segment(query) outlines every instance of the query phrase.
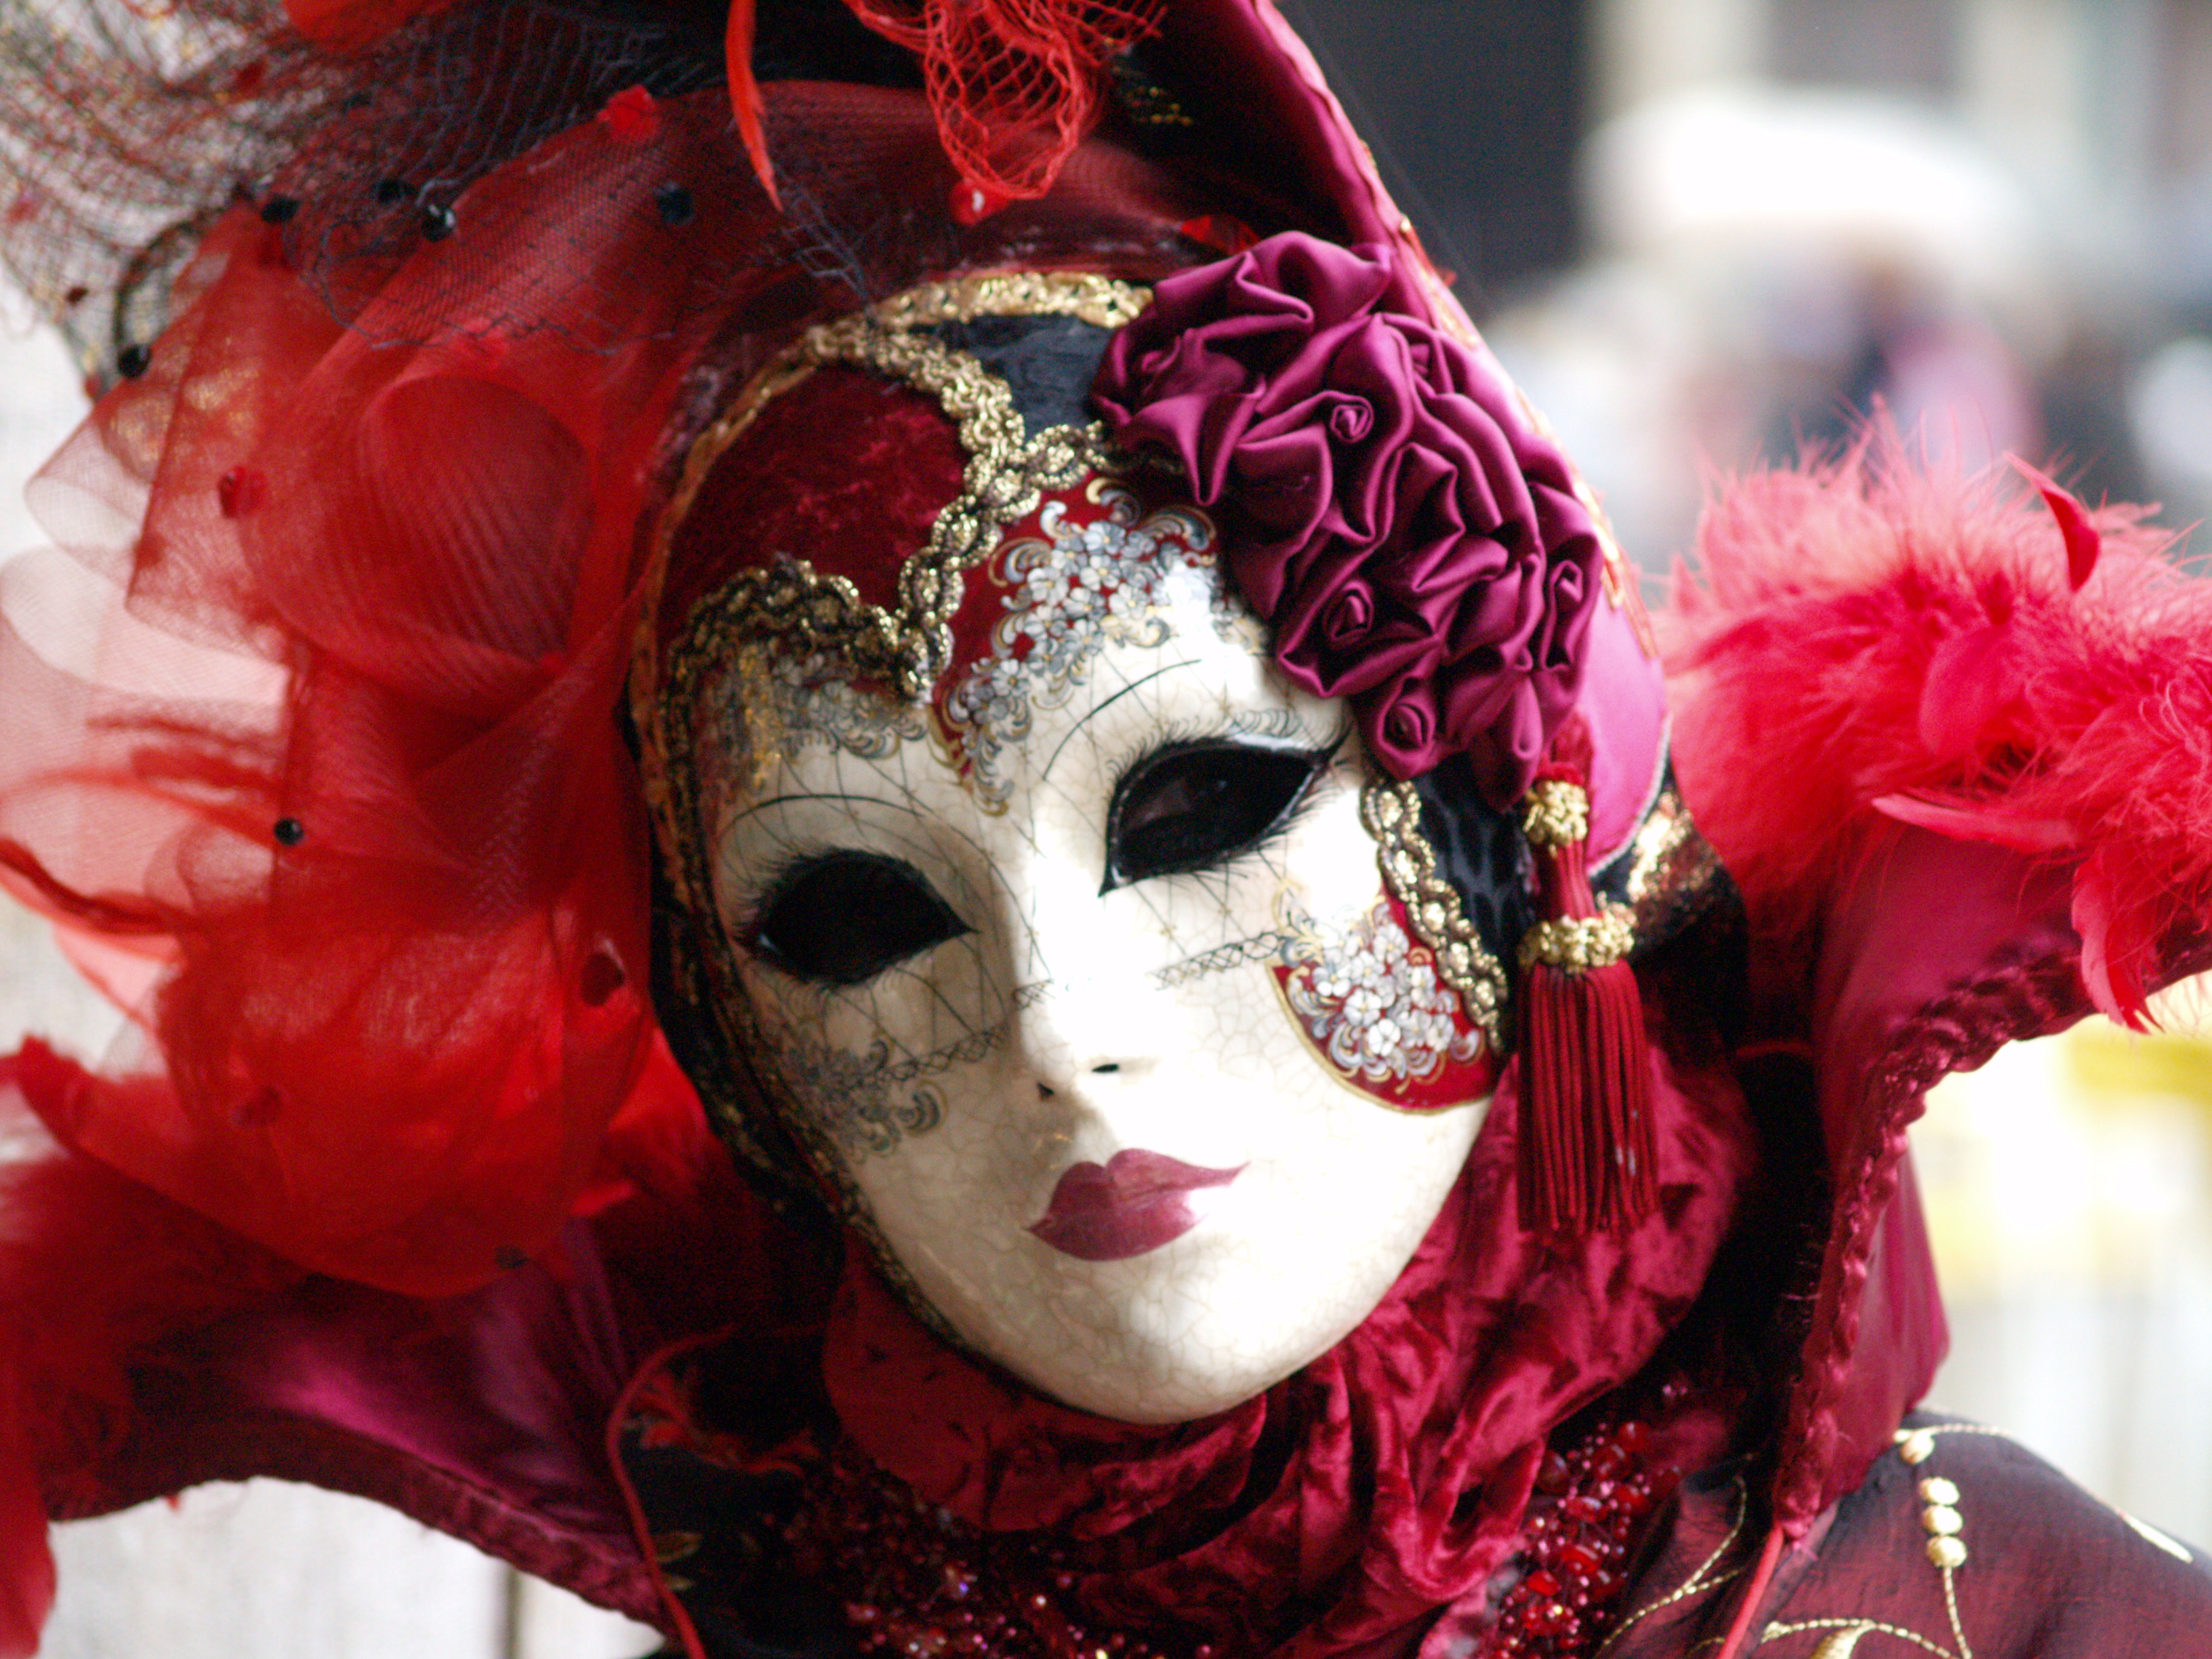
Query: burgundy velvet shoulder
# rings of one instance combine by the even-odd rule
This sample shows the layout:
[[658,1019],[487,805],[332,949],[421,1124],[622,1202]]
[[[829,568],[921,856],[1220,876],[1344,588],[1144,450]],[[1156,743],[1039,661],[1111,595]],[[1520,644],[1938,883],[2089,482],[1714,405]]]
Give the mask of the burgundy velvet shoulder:
[[[2212,1655],[2212,1558],[2095,1499],[2045,1462],[1991,1428],[1933,1415],[1914,1414],[1857,1490],[1821,1519],[1801,1549],[1785,1556],[1753,1625],[1760,1659],[1874,1659],[1909,1651],[1984,1659],[2103,1659],[2136,1655],[2185,1659]],[[1672,1659],[1712,1645],[1735,1612],[1732,1591],[1758,1548],[1762,1528],[1747,1522],[1746,1477],[1731,1467],[1684,1484],[1670,1525],[1627,1603],[1631,1615],[1607,1650],[1607,1659]]]

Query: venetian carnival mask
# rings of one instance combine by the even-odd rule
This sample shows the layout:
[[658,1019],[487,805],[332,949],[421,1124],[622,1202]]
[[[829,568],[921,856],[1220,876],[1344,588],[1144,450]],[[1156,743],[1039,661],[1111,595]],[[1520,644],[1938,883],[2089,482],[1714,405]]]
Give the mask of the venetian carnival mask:
[[[719,1014],[777,1125],[874,1245],[888,1277],[939,1328],[1061,1401],[1127,1421],[1181,1421],[1231,1406],[1309,1363],[1364,1318],[1402,1270],[1464,1164],[1496,1079],[1493,980],[1462,995],[1383,878],[1370,770],[1343,705],[1294,689],[1270,662],[1264,630],[1224,582],[1215,526],[1164,477],[1105,450],[1079,403],[1109,325],[1135,303],[1116,286],[1073,277],[1025,296],[1042,315],[992,317],[983,286],[951,286],[907,308],[930,325],[819,330],[799,356],[772,370],[696,450],[672,562],[736,542],[735,568],[693,608],[658,714],[687,901],[711,918]],[[943,475],[954,486],[900,526],[896,495],[852,551],[823,545],[821,500],[857,478],[851,454],[821,459],[817,477],[770,462],[786,437],[842,432],[860,455],[896,445],[911,474],[952,434],[941,410],[968,411]],[[946,526],[961,537],[936,613],[913,604],[918,566],[946,550]],[[909,656],[883,648],[904,620]]]
[[[1638,933],[1638,884],[1677,851],[1650,665],[1623,614],[1596,601],[1587,554],[1502,530],[1482,543],[1527,568],[1459,584],[1499,616],[1601,629],[1635,695],[1601,700],[1618,715],[1563,831],[1489,805],[1522,793],[1557,715],[1511,698],[1577,695],[1498,672],[1494,647],[1386,707],[1320,696],[1246,604],[1252,580],[1182,468],[1114,447],[1088,401],[1102,356],[1146,295],[1095,276],[1017,274],[933,284],[810,332],[750,381],[696,442],[659,531],[659,580],[632,689],[678,925],[665,939],[681,1005],[663,1012],[732,1145],[767,1170],[805,1172],[927,1322],[1061,1402],[1127,1421],[1182,1421],[1226,1408],[1302,1368],[1367,1317],[1410,1260],[1467,1160],[1504,1060],[1513,946],[1583,969],[1620,958]],[[1533,927],[1530,846],[1583,848],[1604,830],[1606,904]],[[1485,684],[1501,684],[1487,787],[1473,766],[1415,758]],[[1618,1133],[1547,1158],[1587,1162],[1607,1206],[1650,1169]],[[1427,392],[1462,428],[1504,431],[1448,378]],[[1470,450],[1469,488],[1492,487]],[[1331,416],[1357,442],[1374,427]]]

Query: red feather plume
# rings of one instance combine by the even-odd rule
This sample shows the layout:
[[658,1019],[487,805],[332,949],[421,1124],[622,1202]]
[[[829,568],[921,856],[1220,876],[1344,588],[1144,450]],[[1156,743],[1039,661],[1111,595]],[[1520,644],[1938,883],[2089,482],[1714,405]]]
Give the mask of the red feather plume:
[[[2172,537],[2146,523],[2147,508],[2088,508],[2034,469],[2021,468],[2038,493],[2023,500],[1997,472],[1971,477],[1916,468],[1894,434],[1883,433],[1831,463],[1750,477],[1718,491],[1700,527],[1698,574],[1678,571],[1670,617],[1677,761],[1699,823],[1737,878],[1763,931],[1786,940],[1810,924],[1815,907],[1897,821],[1958,838],[1987,841],[2070,865],[2082,981],[2094,1003],[2112,1018],[2139,1025],[2171,930],[2212,915],[2212,586],[2169,560]],[[1743,763],[1743,757],[1790,757],[1787,774]]]

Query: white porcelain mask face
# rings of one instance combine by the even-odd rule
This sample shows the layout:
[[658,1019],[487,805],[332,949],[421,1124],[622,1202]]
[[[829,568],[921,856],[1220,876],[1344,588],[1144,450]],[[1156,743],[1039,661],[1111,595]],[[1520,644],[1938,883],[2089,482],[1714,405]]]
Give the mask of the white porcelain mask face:
[[983,572],[1002,608],[989,645],[947,672],[932,709],[905,708],[850,683],[834,662],[770,658],[707,684],[698,720],[715,896],[756,1030],[801,1128],[862,1206],[908,1289],[970,1346],[1064,1403],[1128,1421],[1182,1421],[1234,1405],[1315,1359],[1367,1316],[1401,1271],[1456,1177],[1483,1117],[1491,1070],[1479,1036],[1388,900],[1358,805],[1363,767],[1340,708],[1296,693],[1273,674],[1251,617],[1223,599],[1206,520],[1189,511],[1147,512],[1118,487],[1097,483],[1049,501],[1031,534],[1009,539]]

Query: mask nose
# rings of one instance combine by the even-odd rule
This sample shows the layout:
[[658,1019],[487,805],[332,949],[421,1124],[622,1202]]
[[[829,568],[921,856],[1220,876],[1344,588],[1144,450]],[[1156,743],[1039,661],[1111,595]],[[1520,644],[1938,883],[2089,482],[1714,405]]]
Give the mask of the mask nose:
[[1139,973],[1112,975],[1087,975],[1078,981],[1025,987],[1014,1021],[1020,1061],[1032,1073],[1040,1100],[1073,1096],[1093,1103],[1146,1081],[1158,1068],[1158,1045],[1168,1036],[1161,1010],[1152,1006],[1149,980]]
[[1034,848],[1024,860],[1001,862],[1010,902],[1018,914],[1012,942],[1022,988],[1014,994],[1012,1030],[1015,1061],[1029,1072],[1040,1100],[1068,1100],[1095,1108],[1134,1100],[1161,1072],[1167,1058],[1190,1047],[1182,1016],[1154,977],[1166,949],[1155,914],[1130,892],[1098,893],[1097,867],[1077,857],[1054,857]]

